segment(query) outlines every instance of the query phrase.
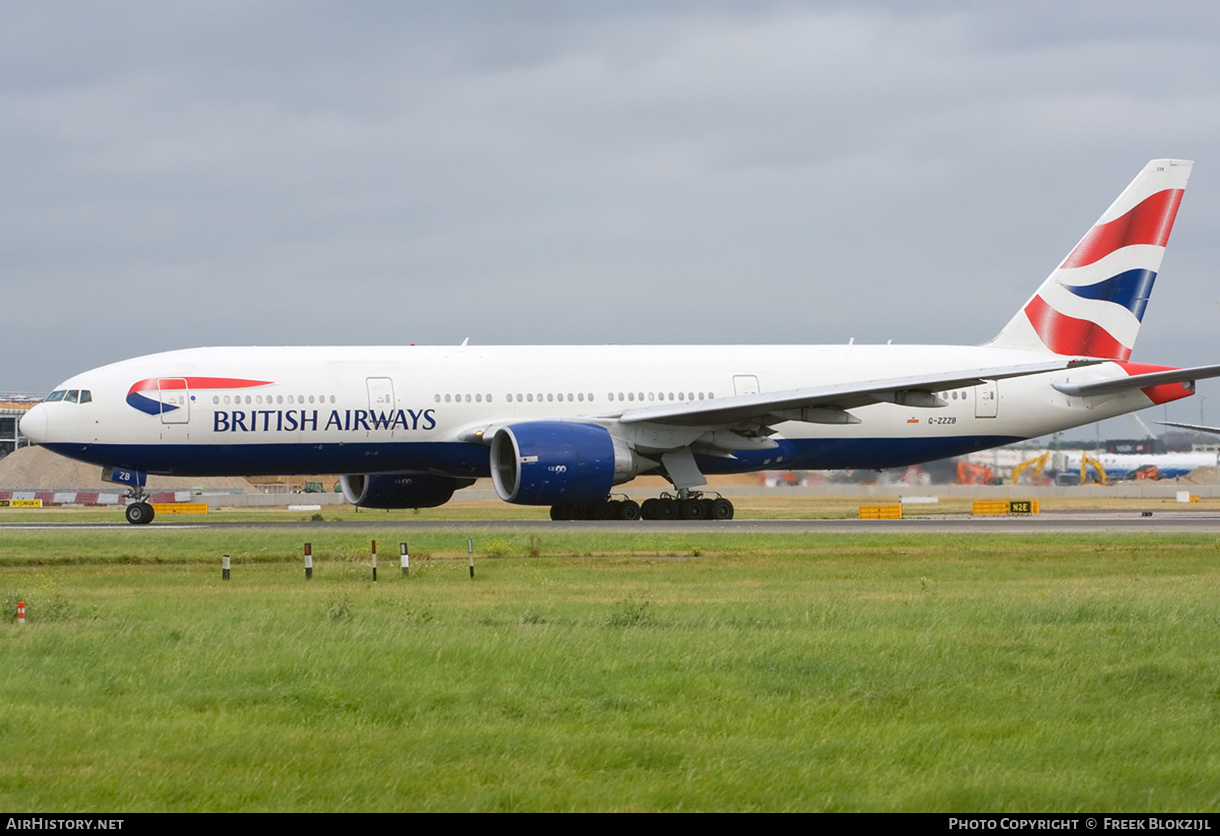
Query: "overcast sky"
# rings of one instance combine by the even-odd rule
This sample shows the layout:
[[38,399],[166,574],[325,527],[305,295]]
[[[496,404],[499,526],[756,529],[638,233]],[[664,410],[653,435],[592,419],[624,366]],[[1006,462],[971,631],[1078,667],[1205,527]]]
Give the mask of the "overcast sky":
[[[179,347],[225,344],[587,343],[983,342],[997,332],[1149,158],[1174,156],[1198,161],[1132,359],[1178,365],[1220,363],[1220,7],[1213,3],[689,2],[11,2],[0,0],[0,253],[5,364],[0,390],[44,392],[75,372],[126,357]],[[1168,411],[1181,421],[1200,418],[1198,398]],[[1220,385],[1200,384],[1214,399],[1208,421],[1220,425]]]

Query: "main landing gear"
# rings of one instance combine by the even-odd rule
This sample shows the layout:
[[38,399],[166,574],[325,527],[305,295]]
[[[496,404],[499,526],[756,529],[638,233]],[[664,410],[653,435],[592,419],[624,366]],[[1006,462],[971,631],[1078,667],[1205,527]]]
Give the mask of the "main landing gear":
[[659,520],[732,520],[734,515],[734,505],[727,499],[720,497],[713,499],[696,492],[690,492],[687,497],[674,497],[664,494],[659,498],[646,500],[642,506],[642,515],[644,519]]
[[551,506],[550,515],[552,520],[622,520],[633,521],[641,518],[641,505],[631,499],[616,500],[608,497],[600,502],[590,504],[564,503]]
[[678,498],[666,493],[660,497],[645,500],[642,505],[630,499],[616,500],[609,498],[597,503],[589,504],[566,503],[551,506],[551,520],[732,520],[735,513],[732,502],[722,497],[710,498],[698,492],[680,491]]

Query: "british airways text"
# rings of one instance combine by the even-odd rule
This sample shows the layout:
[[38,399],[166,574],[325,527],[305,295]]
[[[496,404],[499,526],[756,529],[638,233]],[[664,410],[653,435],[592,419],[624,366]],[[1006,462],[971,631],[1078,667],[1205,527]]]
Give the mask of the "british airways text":
[[213,432],[270,432],[321,431],[430,430],[436,427],[435,408],[418,410],[404,409],[384,411],[366,410],[333,410],[322,420],[318,410],[249,410],[217,411],[213,413]]

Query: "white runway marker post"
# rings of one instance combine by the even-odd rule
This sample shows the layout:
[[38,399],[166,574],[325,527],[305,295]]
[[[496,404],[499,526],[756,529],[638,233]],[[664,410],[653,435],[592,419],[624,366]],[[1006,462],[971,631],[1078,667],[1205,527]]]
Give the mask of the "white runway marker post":
[[372,574],[372,581],[376,583],[377,577],[377,564],[376,541],[372,539],[371,544]]
[[222,580],[226,581],[230,579],[230,555],[226,554],[222,556]]
[[470,578],[473,579],[475,575],[474,568],[472,539],[468,539],[468,549],[469,571]]
[[405,541],[400,544],[400,562],[402,575],[405,577],[409,575],[409,560],[408,545]]
[[308,580],[312,578],[313,570],[313,564],[311,547],[311,543],[304,543],[305,578]]

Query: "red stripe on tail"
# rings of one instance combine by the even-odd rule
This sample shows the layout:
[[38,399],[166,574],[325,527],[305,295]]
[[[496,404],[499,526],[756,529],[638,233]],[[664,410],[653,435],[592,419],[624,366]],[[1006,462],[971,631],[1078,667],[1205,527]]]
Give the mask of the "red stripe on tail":
[[1111,359],[1126,360],[1131,354],[1131,349],[1123,345],[1101,326],[1090,321],[1078,319],[1060,313],[1052,308],[1039,296],[1035,296],[1027,305],[1024,311],[1035,331],[1047,348],[1059,355],[1081,355]]
[[1062,264],[1062,268],[1082,267],[1093,263],[1123,247],[1142,244],[1147,245],[1166,246],[1184,191],[1180,189],[1167,189],[1150,196],[1122,216],[1110,222],[1093,227]]

